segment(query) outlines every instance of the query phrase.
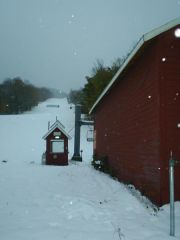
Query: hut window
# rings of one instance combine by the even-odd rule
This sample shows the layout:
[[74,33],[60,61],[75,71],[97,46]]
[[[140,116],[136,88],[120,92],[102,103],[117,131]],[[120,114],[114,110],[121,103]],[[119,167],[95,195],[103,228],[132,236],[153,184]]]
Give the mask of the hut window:
[[62,140],[54,140],[52,141],[51,142],[51,152],[54,153],[64,153],[64,141]]

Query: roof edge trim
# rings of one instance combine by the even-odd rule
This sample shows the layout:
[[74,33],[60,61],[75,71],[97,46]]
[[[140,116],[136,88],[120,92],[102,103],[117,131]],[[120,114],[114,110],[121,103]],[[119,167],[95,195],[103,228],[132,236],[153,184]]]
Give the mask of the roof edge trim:
[[65,130],[62,126],[64,126],[59,122],[60,121],[56,122],[52,125],[48,131],[42,138],[45,140],[49,134],[51,134],[57,127],[70,141],[71,137]]
[[157,36],[166,31],[167,31],[172,28],[179,24],[180,24],[180,18],[177,18],[173,20],[157,28],[156,28],[149,32],[144,35],[144,40],[147,41]]

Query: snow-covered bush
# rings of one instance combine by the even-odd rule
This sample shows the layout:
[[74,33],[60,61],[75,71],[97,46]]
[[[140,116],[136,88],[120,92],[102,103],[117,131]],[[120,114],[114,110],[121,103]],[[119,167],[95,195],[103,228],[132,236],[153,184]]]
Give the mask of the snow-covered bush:
[[94,154],[93,159],[91,163],[92,165],[95,169],[108,174],[113,177],[115,177],[115,174],[113,170],[110,166],[108,161],[108,157],[107,156],[103,156],[97,157],[97,155],[95,155]]

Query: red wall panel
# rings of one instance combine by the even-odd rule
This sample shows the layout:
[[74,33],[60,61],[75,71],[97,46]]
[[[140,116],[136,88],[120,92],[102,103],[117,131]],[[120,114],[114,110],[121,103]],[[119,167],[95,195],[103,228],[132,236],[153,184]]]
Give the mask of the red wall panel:
[[[161,139],[162,143],[161,154],[162,163],[161,172],[161,176],[162,202],[169,202],[169,193],[168,170],[168,165],[170,156],[170,152],[172,151],[173,157],[180,160],[180,129],[177,124],[180,123],[180,38],[176,38],[174,35],[175,28],[159,36],[159,51],[158,55],[159,63],[159,76],[161,88]],[[180,164],[175,166],[175,199],[180,201]],[[162,61],[162,58],[165,58],[165,61]]]
[[[174,29],[160,35],[144,45],[139,52],[139,56],[132,60],[125,72],[121,75],[112,88],[102,100],[95,110],[95,119],[96,145],[95,152],[97,156],[108,156],[109,163],[116,173],[118,179],[124,182],[133,184],[154,202],[159,205],[168,202],[168,168],[169,152],[171,148],[180,161],[180,128],[177,128],[177,124],[180,123],[180,48],[179,39],[174,37]],[[175,198],[180,200],[179,171],[177,165],[175,173],[176,186],[175,193]],[[165,57],[165,61],[161,60]]]
[[155,41],[142,51],[141,58],[137,58],[128,69],[105,98],[98,108],[96,116],[96,132],[97,139],[96,141],[97,147],[96,151],[99,156],[103,155],[107,155],[111,166],[115,171],[119,179],[127,183],[134,184],[137,188],[141,189],[144,193],[158,202],[159,198],[160,184],[159,185],[160,177],[159,147],[160,141],[159,116],[159,95],[158,74],[156,66],[156,41]]

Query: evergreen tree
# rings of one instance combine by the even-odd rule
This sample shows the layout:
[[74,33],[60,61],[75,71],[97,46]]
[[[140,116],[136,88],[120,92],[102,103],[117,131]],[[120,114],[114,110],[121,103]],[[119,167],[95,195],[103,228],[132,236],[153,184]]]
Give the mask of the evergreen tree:
[[102,61],[98,60],[92,70],[92,76],[90,77],[87,76],[86,78],[87,82],[84,87],[82,91],[82,95],[81,99],[82,99],[81,103],[83,106],[83,111],[86,113],[88,113],[90,109],[108,84],[120,67],[123,63],[124,62],[124,58],[120,59],[119,57],[116,61],[114,61],[111,67],[105,67]]
[[51,91],[45,88],[38,88],[34,86],[28,82],[24,82],[21,78],[17,77],[12,79],[7,79],[1,84],[0,85],[0,113],[3,114],[16,114],[21,113],[28,110],[31,110],[32,107],[37,105],[39,101],[43,101],[52,96]]

